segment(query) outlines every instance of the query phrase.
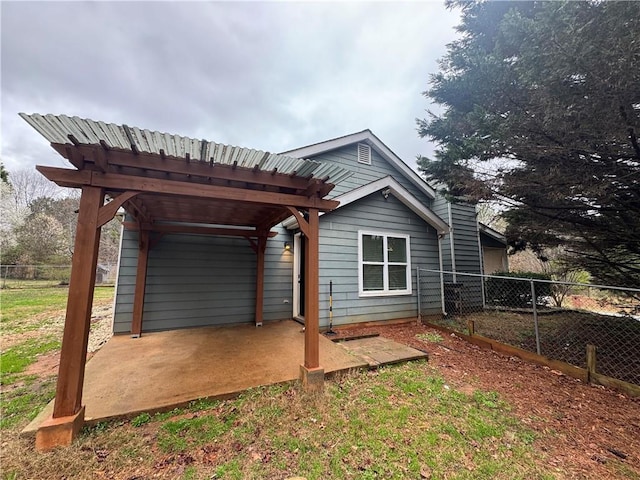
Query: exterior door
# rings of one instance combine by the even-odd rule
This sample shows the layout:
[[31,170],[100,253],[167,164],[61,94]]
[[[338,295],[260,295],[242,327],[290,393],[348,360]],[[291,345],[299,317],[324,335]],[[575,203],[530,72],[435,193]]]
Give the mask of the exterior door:
[[305,238],[303,234],[297,233],[294,237],[294,257],[293,280],[293,317],[299,320],[304,320],[305,308],[304,282],[305,274]]

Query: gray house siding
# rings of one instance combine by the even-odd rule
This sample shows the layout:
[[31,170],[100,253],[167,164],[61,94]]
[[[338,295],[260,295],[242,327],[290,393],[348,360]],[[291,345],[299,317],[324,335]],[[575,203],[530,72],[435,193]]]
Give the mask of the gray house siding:
[[[329,322],[329,281],[333,282],[333,325],[415,317],[417,312],[416,268],[439,269],[439,245],[436,231],[392,195],[386,200],[377,192],[322,216],[320,220],[320,324],[325,328]],[[195,235],[165,235],[150,252],[143,319],[143,331],[253,322],[255,313],[255,290],[256,256],[245,239]],[[360,297],[358,278],[358,230],[369,230],[410,235],[412,291],[411,295],[397,295],[374,297]],[[357,145],[353,144],[313,156],[316,161],[338,164],[353,171],[353,175],[336,186],[330,196],[335,197],[387,176],[392,176],[417,199],[448,223],[448,202],[439,195],[434,201],[372,148],[370,165],[357,163]],[[292,233],[279,226],[273,228],[280,234],[268,240],[265,264],[264,321],[292,318],[293,312],[293,252],[284,251],[284,241],[292,241]],[[455,245],[452,255],[448,236],[441,241],[444,270],[452,270],[454,255],[456,271],[477,273],[481,272],[475,211],[472,205],[454,204],[451,208]],[[114,333],[130,332],[138,248],[136,231],[125,231],[123,237],[114,320]],[[482,291],[480,282],[464,280],[464,290],[468,305],[482,305]],[[434,312],[422,310],[424,314],[441,313],[439,283],[438,288],[423,295],[424,305],[438,305]]]
[[371,151],[371,165],[364,164],[357,161],[357,144],[352,144],[344,147],[320,154],[311,158],[324,163],[335,164],[352,171],[353,175],[339,183],[330,193],[328,197],[331,198],[335,197],[384,177],[391,176],[395,179],[414,196],[425,205],[430,207],[431,203],[431,199],[426,195],[410,181],[399,171],[372,148]]
[[[434,202],[434,212],[452,226],[452,232],[446,235],[442,241],[443,267],[444,271],[454,271],[460,273],[469,273],[478,274],[482,273],[482,267],[478,239],[478,224],[474,205],[463,203],[449,203],[444,197],[438,196]],[[480,277],[456,276],[455,281],[452,275],[445,275],[444,279],[445,283],[459,283],[463,285],[464,308],[471,310],[482,308],[483,301],[482,283]],[[453,256],[451,249],[451,235],[453,235]],[[449,207],[451,211],[451,218],[449,218]]]
[[[414,317],[417,316],[417,297],[415,267],[438,268],[438,244],[436,231],[392,196],[385,200],[380,193],[375,193],[358,201],[322,216],[320,223],[320,325],[326,327],[329,322],[329,282],[333,281],[333,325]],[[406,295],[371,297],[359,297],[358,266],[358,230],[369,230],[410,235],[410,244],[412,276],[412,294]],[[439,291],[433,294],[439,297]]]
[[[256,256],[246,239],[240,238],[193,235],[165,235],[149,253],[143,320],[143,331],[151,331],[200,326],[253,322],[255,317],[255,288]],[[287,232],[280,230],[281,234],[268,241],[265,262],[265,287],[264,320],[291,318],[292,254],[283,250],[283,241],[289,237]],[[114,333],[130,332],[138,251],[137,232],[125,230],[122,245],[120,266],[114,316]]]

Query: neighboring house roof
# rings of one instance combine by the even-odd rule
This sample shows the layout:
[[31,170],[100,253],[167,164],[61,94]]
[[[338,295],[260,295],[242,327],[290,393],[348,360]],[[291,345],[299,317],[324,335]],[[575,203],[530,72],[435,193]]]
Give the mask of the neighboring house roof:
[[104,147],[141,152],[170,157],[185,158],[187,162],[194,161],[205,162],[212,165],[217,164],[249,168],[255,171],[265,171],[301,177],[320,179],[335,184],[352,175],[350,171],[341,167],[303,158],[298,155],[294,156],[278,154],[191,138],[123,125],[118,125],[63,115],[44,115],[19,113],[21,117],[52,144],[85,145],[100,145]]
[[359,132],[328,140],[303,147],[283,152],[283,155],[305,158],[312,157],[322,153],[340,148],[355,143],[365,143],[369,145],[401,172],[415,185],[431,198],[435,198],[437,192],[431,186],[403,161],[368,129]]
[[505,235],[491,228],[486,225],[479,222],[478,226],[480,233],[485,235],[491,239],[501,243],[506,247],[507,245],[507,240]]
[[[449,230],[449,226],[433,212],[429,209],[397,181],[392,176],[387,176],[338,196],[333,199],[339,201],[340,205],[336,210],[376,192],[386,189],[406,206],[427,223],[436,229],[439,234],[446,234]],[[287,229],[296,228],[297,224],[295,217],[291,217],[282,223]]]

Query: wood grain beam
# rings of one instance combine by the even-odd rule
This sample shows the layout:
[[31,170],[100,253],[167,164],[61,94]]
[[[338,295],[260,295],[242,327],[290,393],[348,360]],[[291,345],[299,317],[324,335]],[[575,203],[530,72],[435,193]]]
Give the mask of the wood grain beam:
[[119,208],[127,201],[136,196],[140,192],[125,192],[120,194],[113,198],[111,202],[101,207],[98,213],[98,220],[99,226],[103,226],[112,219],[113,219]]
[[[309,183],[305,178],[283,174],[277,175],[259,170],[202,161],[191,161],[187,162],[185,158],[163,156],[144,152],[140,152],[136,155],[127,150],[110,149],[106,156],[103,147],[85,145],[70,148],[79,152],[87,161],[92,160],[97,164],[101,165],[104,160],[109,167],[128,167],[166,173],[187,175],[275,186],[300,190],[306,189]],[[55,149],[65,157],[67,153],[65,148],[60,148],[56,144]]]
[[287,205],[302,208],[314,208],[324,211],[329,211],[338,207],[339,202],[334,200],[327,200],[316,197],[307,198],[303,196],[283,193],[250,190],[239,188],[181,182],[172,180],[153,179],[112,173],[104,173],[85,170],[81,171],[42,166],[37,166],[38,171],[59,185],[72,187],[93,186],[116,191],[134,191],[233,201],[255,204],[277,205],[282,206]]
[[134,338],[141,336],[143,318],[144,304],[144,299],[146,287],[146,278],[147,274],[148,258],[150,247],[150,232],[146,230],[142,230],[139,234],[139,244],[136,274],[136,280],[134,294],[134,300],[132,317],[131,334]]
[[306,237],[310,236],[309,235],[309,227],[307,221],[302,214],[298,209],[287,205],[287,208],[292,215],[297,219],[299,228]]
[[319,210],[310,208],[308,218],[308,233],[305,233],[306,240],[305,257],[305,344],[304,366],[308,369],[318,368],[319,366]]
[[53,418],[72,416],[80,411],[81,405],[89,331],[101,228],[98,222],[98,212],[104,201],[104,191],[99,188],[85,186],[82,190],[75,241],[65,321],[53,414]]
[[[179,233],[222,236],[230,236],[250,238],[257,238],[261,233],[256,230],[250,230],[227,228],[205,227],[182,225],[174,225],[154,224],[142,224],[142,229],[160,233]],[[124,222],[124,227],[129,230],[139,231],[140,227],[137,222]],[[271,238],[277,236],[277,232],[268,232],[267,237]]]

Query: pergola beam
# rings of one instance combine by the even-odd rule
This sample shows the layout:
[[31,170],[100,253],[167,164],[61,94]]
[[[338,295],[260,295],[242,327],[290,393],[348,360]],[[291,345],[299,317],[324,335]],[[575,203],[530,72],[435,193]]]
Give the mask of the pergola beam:
[[150,247],[150,232],[146,230],[139,231],[139,243],[137,264],[136,273],[136,280],[134,294],[134,298],[131,329],[131,337],[140,337],[142,330],[144,303],[148,262],[148,258]]
[[[226,228],[198,226],[178,225],[148,223],[142,223],[142,230],[145,230],[162,233],[179,233],[205,235],[230,236],[252,238],[257,238],[261,233],[255,229],[244,229]],[[124,222],[124,227],[129,230],[138,231],[141,229],[137,222]],[[278,232],[268,232],[267,236],[271,238],[276,236]]]
[[[202,161],[196,161],[186,162],[184,158],[161,156],[155,154],[140,152],[136,155],[127,150],[110,149],[106,151],[102,147],[86,145],[80,145],[70,150],[76,150],[84,156],[84,161],[92,160],[102,170],[107,172],[109,167],[119,168],[126,167],[172,174],[180,174],[215,179],[252,183],[260,185],[266,184],[277,187],[304,190],[308,187],[308,182],[305,178],[292,175],[272,175],[271,171],[267,172],[255,168],[251,169]],[[66,158],[68,154],[67,149],[68,145],[60,144],[52,144],[53,148]],[[73,158],[68,159],[73,162]]]
[[76,188],[86,186],[91,186],[116,191],[133,191],[232,201],[269,205],[291,205],[301,208],[312,208],[324,211],[329,211],[336,208],[340,202],[322,199],[318,196],[308,197],[300,195],[273,192],[250,190],[239,188],[193,183],[171,180],[153,179],[144,177],[84,170],[81,171],[54,167],[36,166],[37,170],[50,180],[61,186]]

